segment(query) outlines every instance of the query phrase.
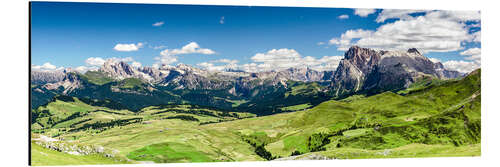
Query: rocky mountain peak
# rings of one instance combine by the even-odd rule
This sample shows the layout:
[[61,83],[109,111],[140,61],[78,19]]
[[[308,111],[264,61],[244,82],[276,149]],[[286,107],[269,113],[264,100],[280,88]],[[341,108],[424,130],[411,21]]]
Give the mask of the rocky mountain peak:
[[127,63],[122,61],[121,61],[110,60],[112,59],[108,60],[97,70],[106,74],[110,77],[112,78],[121,80],[122,79],[134,77],[140,78],[142,75],[140,71],[138,71],[138,69],[133,67]]
[[194,69],[194,67],[192,67],[186,64],[181,63],[177,65],[176,68],[181,70],[188,71],[193,71]]
[[69,73],[65,73],[64,78],[63,80],[55,83],[49,83],[44,85],[43,88],[50,90],[53,90],[58,89],[61,87],[63,87],[63,92],[61,93],[65,94],[70,92],[74,90],[82,87],[82,84],[80,74],[79,74],[75,72],[67,72]]
[[36,84],[40,84],[55,83],[63,80],[66,72],[64,71],[31,71],[30,77],[31,79],[31,83]]
[[366,48],[362,48],[358,46],[352,46],[345,52],[344,57],[346,59],[365,60],[369,59],[373,56],[381,54],[377,51],[372,49]]
[[411,48],[406,51],[409,53],[414,53],[422,55],[421,54],[416,48],[415,48]]
[[368,92],[371,91],[387,91],[405,88],[422,76],[429,75],[439,78],[447,78],[456,77],[456,73],[450,71],[444,70],[442,64],[436,64],[431,61],[420,53],[416,48],[411,48],[406,51],[379,51],[367,48],[361,48],[357,46],[352,46],[345,54],[344,59],[342,59],[336,71],[331,85],[336,95],[340,96],[362,91]]
[[378,62],[381,58],[381,55],[385,52],[382,52],[367,48],[362,48],[358,46],[352,46],[344,55],[344,59],[342,59],[349,62],[344,62],[344,64],[347,63],[354,65],[358,70],[360,70],[365,73],[369,71],[371,71],[373,66],[378,63]]

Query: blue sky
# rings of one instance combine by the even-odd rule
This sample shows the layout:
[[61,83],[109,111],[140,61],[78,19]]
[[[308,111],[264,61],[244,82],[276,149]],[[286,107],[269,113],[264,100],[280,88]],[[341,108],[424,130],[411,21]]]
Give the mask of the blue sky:
[[201,6],[193,5],[78,3],[32,2],[32,49],[32,68],[37,69],[53,70],[62,67],[79,67],[86,70],[96,68],[103,60],[110,59],[123,60],[135,65],[150,66],[174,65],[181,63],[213,70],[221,70],[229,68],[236,68],[248,71],[277,70],[283,68],[307,66],[319,70],[334,70],[346,48],[353,45],[378,49],[395,50],[403,50],[413,46],[435,61],[440,61],[448,68],[466,72],[480,66],[480,14],[474,11],[460,12],[438,11],[382,10],[330,8],[265,7],[233,6]]

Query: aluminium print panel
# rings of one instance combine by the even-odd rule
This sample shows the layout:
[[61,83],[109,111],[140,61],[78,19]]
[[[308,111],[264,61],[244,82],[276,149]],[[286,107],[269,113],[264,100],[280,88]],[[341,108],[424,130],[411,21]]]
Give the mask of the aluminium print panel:
[[30,155],[31,165],[64,165],[219,162],[396,158],[481,156],[481,19],[478,11],[325,8],[146,4],[51,2],[30,2],[31,91],[30,112]]

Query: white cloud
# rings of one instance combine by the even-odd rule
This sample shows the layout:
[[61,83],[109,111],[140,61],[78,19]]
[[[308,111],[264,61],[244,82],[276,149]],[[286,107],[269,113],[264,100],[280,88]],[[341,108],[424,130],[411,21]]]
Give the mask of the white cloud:
[[213,63],[204,62],[202,63],[196,64],[199,66],[207,70],[212,71],[222,71],[226,69],[226,66],[224,65],[220,65],[218,66],[213,64]]
[[460,60],[460,61],[451,60],[449,61],[443,63],[443,64],[446,69],[458,71],[462,73],[468,73],[476,69],[480,68],[480,62],[472,62],[464,61]]
[[425,15],[416,17],[410,17],[398,20],[394,22],[382,25],[374,31],[361,29],[353,30],[349,30],[344,33],[338,38],[332,38],[329,42],[330,45],[336,45],[340,51],[346,51],[350,46],[355,45],[377,49],[394,50],[405,50],[409,48],[416,48],[420,50],[424,53],[429,52],[444,52],[455,51],[463,49],[462,42],[474,40],[474,36],[468,33],[468,29],[464,21],[478,21],[477,13],[471,12],[459,12],[455,13],[451,11],[428,11]]
[[164,45],[158,45],[160,46],[156,46],[152,47],[154,50],[163,49],[167,47]]
[[479,21],[481,20],[481,16],[480,11],[452,11],[440,10],[438,11],[431,11],[427,12],[426,16],[431,18],[438,19],[442,19],[449,20],[457,22],[474,21]]
[[473,37],[472,41],[475,42],[481,42],[481,31],[476,31],[478,32],[474,32],[472,35],[472,39]]
[[468,56],[473,55],[481,54],[481,49],[479,48],[472,48],[468,49],[460,53],[460,55],[464,55]]
[[219,23],[222,24],[226,23],[225,22],[225,17],[223,15],[220,19]]
[[291,68],[299,68],[308,67],[320,71],[331,70],[335,70],[343,56],[325,56],[319,59],[310,56],[302,57],[298,52],[293,49],[281,48],[283,49],[272,49],[265,53],[257,53],[255,56],[251,57],[252,63],[244,64],[238,67],[242,70],[250,72],[269,71],[277,71],[286,69]]
[[239,67],[242,70],[248,72],[255,72],[259,71],[258,67],[256,66],[259,66],[255,63],[247,63],[249,64],[244,64]]
[[354,9],[354,14],[362,17],[367,17],[367,16],[376,12],[376,9]]
[[113,57],[106,60],[110,60],[114,62],[131,62],[135,60],[131,57],[129,57],[121,58]]
[[358,30],[349,30],[342,34],[340,38],[333,38],[327,42],[331,45],[337,45],[338,49],[338,50],[345,51],[352,45],[353,45],[352,40],[354,39],[358,39],[367,37],[372,36],[372,35],[374,32],[370,30],[356,29]]
[[139,43],[135,44],[116,44],[114,48],[113,49],[117,51],[128,52],[132,51],[136,51],[143,47],[143,43]]
[[481,24],[480,23],[476,23],[474,24],[470,24],[469,27],[481,27]]
[[470,48],[466,50],[459,53],[461,54],[459,55],[466,56],[465,59],[471,61],[457,60],[453,60],[447,61],[442,63],[446,69],[458,71],[462,73],[468,73],[472,71],[481,67],[481,49],[479,48]]
[[164,22],[162,21],[158,22],[154,22],[156,23],[152,24],[152,26],[157,27],[164,25]]
[[104,58],[98,57],[91,57],[85,60],[86,64],[90,65],[91,66],[99,66],[103,65],[106,60],[102,59]]
[[93,71],[98,69],[98,67],[94,66],[89,66],[91,67],[87,66],[79,66],[75,68],[75,70],[81,73],[84,73],[88,71]]
[[325,56],[318,59],[310,56],[302,57],[298,52],[293,49],[281,48],[283,49],[272,49],[264,53],[257,53],[250,59],[254,62],[243,64],[236,64],[240,61],[236,60],[226,59],[213,60],[196,64],[202,68],[213,71],[220,71],[229,69],[233,69],[251,72],[276,71],[284,70],[290,68],[301,68],[308,67],[315,70],[320,71],[331,71],[335,70],[343,56]]
[[158,61],[154,64],[152,65],[155,67],[159,67],[165,65],[167,65],[177,62],[178,60],[176,56],[168,55],[163,55],[160,57],[155,57],[155,61],[156,60]]
[[138,68],[142,66],[143,65],[139,62],[135,61],[134,60],[131,64],[132,67]]
[[376,20],[376,22],[380,23],[383,22],[388,19],[398,18],[399,19],[409,19],[414,18],[408,14],[410,14],[420,12],[426,12],[423,10],[412,10],[394,9],[385,9],[381,11]]
[[215,54],[215,52],[213,50],[204,48],[200,48],[200,46],[195,42],[190,42],[190,43],[184,46],[180,49],[174,49],[170,50],[168,49],[164,50],[159,54],[164,55],[172,55],[189,54],[194,54],[196,53],[209,55],[211,54]]
[[37,71],[52,71],[57,70],[62,68],[63,67],[57,68],[58,67],[48,62],[47,62],[42,65],[31,65],[32,70]]
[[440,61],[442,60],[435,58],[428,58],[434,63],[442,62]]
[[324,42],[318,42],[317,45],[321,46],[322,45],[327,44]]
[[[204,62],[197,64],[199,66],[210,71],[221,71],[229,69],[238,69],[238,65],[236,64],[240,61],[236,60],[224,59],[220,59],[218,60],[213,60],[208,62]],[[220,65],[215,65],[218,64]]]
[[349,17],[350,16],[345,14],[343,15],[338,16],[338,19],[348,19]]
[[177,56],[175,55],[190,54],[203,54],[207,55],[216,54],[213,50],[205,48],[200,48],[200,46],[195,42],[190,42],[190,43],[184,46],[180,49],[166,49],[160,52],[161,57],[155,57],[155,61],[156,59],[157,61],[155,66],[159,67],[162,65],[166,65],[174,63],[178,61]]
[[220,60],[215,60],[210,62],[217,63],[221,63],[232,64],[236,64],[240,61],[236,60],[224,59],[218,59]]
[[459,54],[463,56],[468,56],[464,59],[468,60],[479,61],[480,63],[481,57],[481,49],[479,48],[471,48],[469,49],[464,51]]
[[99,66],[103,65],[106,61],[117,62],[132,62],[135,60],[131,57],[127,57],[121,58],[114,57],[105,59],[100,57],[91,57],[85,60],[85,61],[87,65],[92,66]]
[[76,68],[75,69],[75,70],[83,73],[90,70],[96,70],[101,66],[107,61],[114,62],[123,62],[130,63],[132,67],[136,67],[137,68],[141,66],[142,64],[136,61],[131,57],[120,58],[114,57],[105,59],[100,57],[91,57],[85,60],[86,66],[80,66]]
[[343,57],[344,56],[325,56],[317,60],[315,59],[310,59],[307,64],[311,64],[311,68],[318,71],[334,71],[338,66]]

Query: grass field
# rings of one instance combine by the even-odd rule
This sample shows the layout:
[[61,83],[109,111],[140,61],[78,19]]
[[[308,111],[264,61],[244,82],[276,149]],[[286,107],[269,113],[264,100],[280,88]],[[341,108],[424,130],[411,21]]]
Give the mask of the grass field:
[[42,166],[65,165],[90,165],[111,164],[119,164],[130,163],[126,161],[122,161],[105,157],[101,155],[73,155],[56,151],[42,147],[32,142],[31,145],[31,156],[32,162],[31,160],[32,165],[37,166]]

